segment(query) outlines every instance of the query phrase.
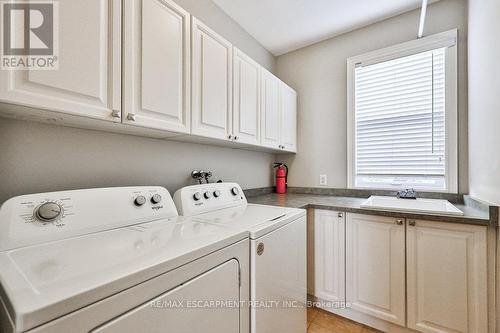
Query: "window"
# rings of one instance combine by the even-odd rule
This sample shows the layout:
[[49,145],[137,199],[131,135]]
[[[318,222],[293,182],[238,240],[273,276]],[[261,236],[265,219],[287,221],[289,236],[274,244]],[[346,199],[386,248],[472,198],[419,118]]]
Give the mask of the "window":
[[456,51],[456,30],[454,30],[348,59],[348,117],[349,187],[354,188],[369,188],[398,189],[411,187],[422,190],[457,192],[457,170]]

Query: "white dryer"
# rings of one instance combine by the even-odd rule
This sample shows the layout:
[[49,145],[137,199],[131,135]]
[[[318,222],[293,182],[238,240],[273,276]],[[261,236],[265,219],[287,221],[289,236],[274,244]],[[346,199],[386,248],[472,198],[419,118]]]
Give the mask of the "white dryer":
[[250,240],[250,293],[251,333],[285,332],[290,333],[305,333],[307,329],[306,304],[306,210],[263,205],[248,204],[241,187],[235,183],[213,183],[185,187],[174,193],[174,201],[180,214],[198,222],[226,227],[236,231],[248,231]]
[[240,308],[249,298],[249,249],[248,232],[202,223],[179,217],[168,190],[161,187],[127,187],[56,192],[21,196],[9,200],[0,207],[0,332],[73,332],[109,333],[114,332],[171,332],[175,333],[212,332],[248,333],[249,329],[249,314]]

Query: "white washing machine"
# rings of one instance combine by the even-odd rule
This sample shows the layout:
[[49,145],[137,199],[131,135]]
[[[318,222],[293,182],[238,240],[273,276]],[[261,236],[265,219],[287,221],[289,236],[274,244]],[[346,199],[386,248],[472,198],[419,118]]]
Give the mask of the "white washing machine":
[[185,187],[174,193],[174,201],[180,214],[198,222],[226,227],[236,231],[248,231],[250,240],[250,294],[251,332],[256,333],[286,332],[291,333],[305,333],[307,329],[306,304],[306,210],[262,205],[248,204],[241,187],[235,183],[213,183]]
[[21,196],[9,200],[0,207],[0,333],[19,332],[93,332],[97,333],[126,332],[171,332],[175,333],[214,332],[249,333],[249,313],[241,307],[249,298],[249,244],[247,232],[180,218],[168,191],[161,187],[127,187],[56,192]]

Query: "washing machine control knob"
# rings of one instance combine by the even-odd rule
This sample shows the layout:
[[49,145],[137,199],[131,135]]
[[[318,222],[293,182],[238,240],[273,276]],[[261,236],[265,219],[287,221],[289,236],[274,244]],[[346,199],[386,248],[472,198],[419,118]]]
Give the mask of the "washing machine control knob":
[[193,194],[193,198],[195,201],[199,201],[201,198],[201,194],[198,192],[197,192]]
[[151,198],[151,203],[156,204],[160,203],[162,199],[161,195],[159,194],[154,194]]
[[134,203],[137,206],[141,206],[145,204],[146,202],[146,198],[142,195],[140,195],[135,198]]
[[51,222],[56,220],[62,214],[63,210],[63,208],[58,204],[54,202],[46,202],[39,206],[36,210],[35,214],[37,218],[43,222]]

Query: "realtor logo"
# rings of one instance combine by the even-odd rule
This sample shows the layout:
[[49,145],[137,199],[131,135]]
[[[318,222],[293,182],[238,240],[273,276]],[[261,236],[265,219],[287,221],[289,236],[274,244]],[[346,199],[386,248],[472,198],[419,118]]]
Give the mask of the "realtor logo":
[[2,48],[1,57],[1,69],[31,70],[35,69],[42,70],[54,70],[58,69],[58,5],[57,1],[4,1],[0,2],[2,23],[1,44]]

